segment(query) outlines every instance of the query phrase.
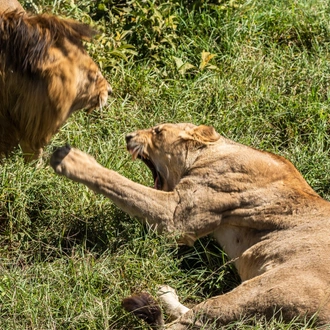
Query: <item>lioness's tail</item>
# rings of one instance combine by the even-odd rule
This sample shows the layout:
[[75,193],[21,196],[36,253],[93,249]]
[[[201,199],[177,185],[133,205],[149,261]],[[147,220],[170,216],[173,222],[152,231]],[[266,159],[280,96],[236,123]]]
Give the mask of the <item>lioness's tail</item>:
[[159,305],[153,297],[147,293],[143,292],[142,293],[133,295],[124,299],[122,302],[124,309],[129,312],[142,319],[149,324],[152,328],[157,329],[161,328],[162,325],[164,325],[163,317],[161,309]]

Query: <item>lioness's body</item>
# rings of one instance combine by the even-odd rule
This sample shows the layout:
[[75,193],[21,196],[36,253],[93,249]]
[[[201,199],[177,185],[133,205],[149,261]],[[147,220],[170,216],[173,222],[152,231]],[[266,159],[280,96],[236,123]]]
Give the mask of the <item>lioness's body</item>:
[[191,245],[199,238],[211,233],[235,263],[243,283],[231,292],[207,300],[182,315],[169,326],[174,329],[183,329],[194,323],[197,315],[203,319],[224,324],[237,320],[246,315],[260,314],[271,318],[275,310],[280,310],[285,320],[290,320],[298,316],[311,317],[317,313],[319,324],[330,323],[330,204],[315,193],[291,163],[283,158],[272,154],[256,150],[221,137],[210,127],[187,124],[164,124],[152,129],[138,131],[127,136],[127,147],[134,157],[141,157],[150,160],[156,169],[155,184],[160,191],[135,183],[115,172],[102,167],[91,157],[78,150],[65,147],[54,153],[51,163],[57,173],[84,184],[93,190],[108,197],[126,212],[159,229],[179,234],[181,242]]

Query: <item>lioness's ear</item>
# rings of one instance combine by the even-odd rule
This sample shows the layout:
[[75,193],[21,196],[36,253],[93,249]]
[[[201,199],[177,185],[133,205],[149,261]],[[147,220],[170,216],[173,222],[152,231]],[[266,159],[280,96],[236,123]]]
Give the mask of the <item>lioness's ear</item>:
[[188,130],[181,134],[181,138],[185,139],[186,140],[193,140],[193,141],[198,143],[205,144],[211,143],[216,141],[220,139],[220,134],[216,132],[214,128],[211,126],[202,125],[198,126]]
[[195,140],[200,142],[203,143],[210,143],[219,140],[220,136],[220,134],[216,132],[214,128],[211,126],[201,125],[193,129],[193,135]]

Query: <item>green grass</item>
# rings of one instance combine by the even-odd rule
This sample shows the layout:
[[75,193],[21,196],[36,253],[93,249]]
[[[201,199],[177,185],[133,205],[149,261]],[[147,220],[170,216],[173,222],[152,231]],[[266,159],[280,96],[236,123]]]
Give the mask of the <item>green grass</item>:
[[[180,247],[168,236],[159,237],[119,210],[109,200],[91,193],[87,188],[55,175],[48,165],[49,157],[54,147],[68,143],[94,155],[99,162],[137,182],[151,185],[151,175],[141,162],[132,162],[125,148],[124,134],[137,129],[149,127],[160,122],[189,122],[212,125],[223,135],[237,141],[282,155],[291,160],[315,190],[325,198],[330,199],[330,137],[329,80],[330,6],[328,0],[280,1],[214,1],[150,2],[134,1],[130,3],[109,1],[26,1],[24,5],[34,11],[48,12],[90,23],[102,33],[87,47],[115,91],[108,106],[87,116],[82,111],[73,115],[46,149],[44,165],[40,168],[24,164],[19,150],[0,166],[0,329],[143,329],[147,326],[122,311],[121,299],[136,291],[145,290],[154,295],[159,284],[168,284],[176,288],[182,302],[192,305],[216,294],[228,291],[239,283],[239,279],[223,253],[211,239],[204,238],[192,248]],[[314,327],[307,322],[286,324],[275,320],[268,322],[260,321],[253,327],[242,321],[233,326],[239,329],[305,329]],[[203,59],[203,51],[216,55],[208,62]]]

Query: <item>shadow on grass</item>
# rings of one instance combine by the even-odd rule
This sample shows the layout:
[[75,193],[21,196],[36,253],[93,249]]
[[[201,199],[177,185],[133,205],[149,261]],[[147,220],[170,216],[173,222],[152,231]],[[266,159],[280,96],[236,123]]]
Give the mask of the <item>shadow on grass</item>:
[[240,278],[232,261],[229,260],[217,242],[213,239],[209,237],[204,237],[196,242],[193,247],[181,246],[178,250],[177,256],[181,259],[180,268],[185,272],[189,272],[189,277],[194,279],[194,285],[199,287],[199,294],[203,297],[210,297],[222,294],[230,291],[241,283]]
[[[78,253],[92,252],[96,258],[106,252],[114,255],[125,246],[130,245],[134,249],[133,241],[137,238],[142,241],[149,240],[153,236],[157,245],[163,246],[162,239],[135,220],[110,203],[103,204],[101,208],[88,210],[68,210],[63,213],[59,212],[62,217],[52,213],[48,214],[49,206],[39,194],[40,198],[36,198],[31,205],[25,205],[25,221],[15,221],[15,212],[8,213],[8,205],[2,205],[0,212],[0,257],[7,260],[8,266],[15,265],[22,266],[37,262],[50,262],[65,256],[69,257]],[[203,298],[218,295],[229,291],[240,283],[236,270],[227,258],[215,240],[206,237],[197,241],[193,247],[178,246],[172,241],[162,252],[167,253],[178,259],[178,268],[189,274],[189,279],[199,287],[198,296]],[[145,258],[144,252],[138,248],[140,257]]]
[[28,208],[26,208],[26,222],[16,221],[12,214],[8,215],[8,210],[5,208],[0,208],[0,235],[1,239],[0,248],[0,256],[17,263],[17,256],[20,256],[20,263],[27,264],[35,262],[51,261],[63,257],[63,255],[69,256],[74,254],[78,250],[88,252],[93,252],[95,257],[99,256],[106,251],[114,253],[123,245],[128,243],[131,239],[139,233],[141,227],[137,221],[133,221],[124,213],[112,205],[96,213],[86,214],[85,209],[80,212],[72,212],[72,214],[59,218],[42,214],[48,210],[34,205],[33,211],[29,212]]

